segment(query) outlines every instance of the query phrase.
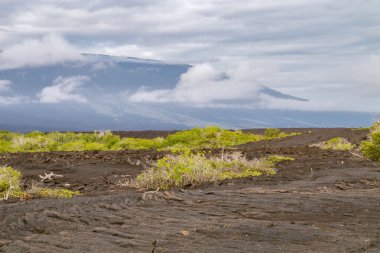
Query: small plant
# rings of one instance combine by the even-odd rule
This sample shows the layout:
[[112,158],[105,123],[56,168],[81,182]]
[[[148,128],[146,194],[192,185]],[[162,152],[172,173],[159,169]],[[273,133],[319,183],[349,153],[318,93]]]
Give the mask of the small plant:
[[272,155],[267,158],[267,159],[272,162],[276,164],[284,161],[294,161],[295,159],[296,158],[285,156],[276,155]]
[[8,167],[2,166],[4,167],[0,167],[0,200],[6,200],[10,197],[20,197],[22,193],[20,184],[21,172],[18,171],[11,168],[12,167]]
[[[213,156],[207,157],[205,153],[199,152],[192,153],[188,150],[175,154],[167,155],[160,159],[148,169],[134,179],[122,184],[132,187],[142,189],[160,189],[164,190],[172,188],[183,187],[187,185],[198,185],[207,182],[214,182],[220,180],[236,178],[252,177],[259,176],[263,174],[272,175],[276,173],[274,169],[276,162],[270,159],[266,158],[250,160],[239,152],[230,153],[226,154],[222,157]],[[276,161],[283,160],[278,157]]]
[[267,139],[276,138],[279,136],[281,131],[279,129],[275,128],[267,128],[265,131],[265,136]]
[[343,138],[339,137],[335,137],[327,141],[311,145],[313,147],[318,147],[322,149],[333,150],[339,150],[346,151],[350,150],[354,148],[354,145],[352,144],[347,140]]
[[34,186],[29,190],[26,192],[34,198],[70,198],[74,196],[80,195],[80,192],[78,191],[72,191],[67,189],[55,188],[56,189],[39,187]]
[[369,141],[363,141],[360,146],[360,149],[364,156],[372,160],[379,161],[380,161],[380,122],[375,122],[373,126],[371,128]]
[[283,138],[291,136],[299,135],[301,133],[293,132],[289,133],[281,132],[279,129],[275,128],[268,128],[267,130],[266,128],[264,135],[266,140],[277,139]]

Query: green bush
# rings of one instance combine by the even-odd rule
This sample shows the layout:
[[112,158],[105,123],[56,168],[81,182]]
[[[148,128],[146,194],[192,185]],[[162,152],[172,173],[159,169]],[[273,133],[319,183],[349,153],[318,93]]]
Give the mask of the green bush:
[[81,194],[77,191],[73,191],[59,188],[51,189],[52,188],[33,187],[25,192],[22,191],[20,181],[22,175],[21,172],[10,167],[0,167],[0,200],[6,200],[9,198],[24,198],[43,197],[41,198],[47,197],[68,198]]
[[276,155],[272,155],[267,158],[267,159],[272,162],[276,164],[284,161],[293,161],[296,159],[292,157],[291,157]]
[[15,170],[10,167],[0,167],[0,200],[8,199],[10,197],[17,197],[21,196],[22,193],[20,184],[21,172]]
[[162,146],[162,149],[166,150],[177,149],[189,149],[212,148],[221,148],[234,146],[242,144],[249,142],[259,141],[264,139],[263,136],[245,133],[240,130],[234,131],[226,130],[215,126],[211,126],[202,129],[200,128],[196,128],[189,130],[178,132],[171,135],[164,139]]
[[7,142],[8,142],[12,141],[16,134],[13,133],[9,131],[0,131],[0,141]]
[[112,149],[113,146],[120,142],[120,140],[121,140],[119,136],[111,134],[107,134],[106,136],[102,137],[102,141],[104,144],[106,149]]
[[327,141],[311,145],[313,147],[318,147],[322,149],[333,150],[340,150],[345,151],[350,150],[354,148],[354,145],[349,142],[345,139],[340,137],[336,137]]
[[27,191],[27,194],[31,196],[33,197],[31,198],[72,198],[70,197],[81,195],[79,191],[72,191],[67,189],[55,188],[56,189],[37,187],[32,187],[31,189]]
[[158,149],[162,147],[163,138],[158,137],[160,138],[149,139],[133,138],[124,138],[115,144],[114,143],[113,149],[118,150],[126,150],[130,149],[135,150],[143,150],[154,149]]
[[265,136],[267,139],[276,138],[280,135],[280,130],[275,128],[269,128],[265,130]]
[[230,153],[219,157],[212,156],[208,158],[203,152],[197,152],[193,153],[188,150],[180,153],[167,155],[157,161],[158,162],[132,180],[130,180],[125,184],[131,187],[142,189],[160,189],[164,190],[172,188],[182,187],[188,185],[198,185],[207,182],[214,182],[220,180],[236,178],[253,177],[263,175],[261,174],[271,175],[276,173],[274,169],[276,162],[267,158],[249,160],[239,152]]
[[370,137],[369,141],[363,141],[361,144],[360,148],[365,157],[366,157],[372,160],[379,161],[380,161],[380,122],[376,122],[371,128]]

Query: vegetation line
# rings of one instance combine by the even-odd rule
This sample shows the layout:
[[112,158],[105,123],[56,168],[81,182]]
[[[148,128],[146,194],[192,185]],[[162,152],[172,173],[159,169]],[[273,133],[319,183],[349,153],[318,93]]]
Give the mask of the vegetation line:
[[247,133],[240,130],[232,131],[222,129],[218,127],[211,126],[204,128],[196,128],[171,134],[165,138],[160,137],[152,139],[136,138],[127,137],[121,138],[110,131],[96,131],[93,133],[75,133],[71,132],[63,133],[58,132],[46,133],[42,133],[37,131],[24,134],[5,131],[0,131],[0,152],[38,152],[61,151],[86,151],[97,150],[101,151],[106,150],[146,150],[150,149],[159,150],[171,150],[213,148],[222,148],[234,146],[246,143],[285,137],[298,134],[299,133],[287,133],[281,132],[277,129],[267,129],[264,135],[259,135]]

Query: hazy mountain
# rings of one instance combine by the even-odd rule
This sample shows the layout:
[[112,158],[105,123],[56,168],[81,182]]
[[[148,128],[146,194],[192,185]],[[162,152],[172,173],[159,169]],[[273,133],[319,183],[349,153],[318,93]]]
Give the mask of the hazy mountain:
[[[366,126],[371,123],[373,115],[366,113],[342,112],[315,112],[245,108],[240,106],[209,106],[204,107],[190,106],[182,103],[140,103],[128,101],[128,96],[139,90],[172,90],[180,80],[182,74],[186,73],[191,66],[182,64],[168,64],[159,61],[85,54],[83,61],[79,61],[49,66],[27,67],[0,70],[0,129],[7,129],[20,131],[41,130],[86,130],[103,129],[124,130],[131,129],[135,130],[152,129],[181,129],[195,126],[216,125],[231,128],[280,127],[345,127]],[[277,99],[293,101],[307,101],[307,99],[285,94],[265,86],[260,86],[255,97],[251,99],[244,99],[244,102],[253,102],[263,95]],[[236,105],[240,105],[243,101],[235,101]]]

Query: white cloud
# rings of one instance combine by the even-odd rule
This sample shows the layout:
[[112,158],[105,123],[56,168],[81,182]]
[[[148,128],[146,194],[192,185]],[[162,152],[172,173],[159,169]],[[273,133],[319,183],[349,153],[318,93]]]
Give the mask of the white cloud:
[[36,0],[27,2],[18,0],[2,2],[0,10],[0,23],[5,32],[26,36],[32,36],[53,33],[60,33],[75,39],[84,51],[111,52],[117,55],[129,54],[140,57],[156,57],[166,60],[193,62],[211,61],[224,56],[250,58],[262,55],[269,56],[273,54],[307,54],[312,55],[324,53],[328,55],[335,54],[351,54],[379,52],[379,15],[378,0],[290,0],[286,1],[272,0],[237,1],[217,0],[203,1],[199,0],[177,1],[164,0],[156,1],[149,0],[141,1],[96,1],[78,2],[73,0],[55,1]]
[[85,76],[72,76],[70,77],[59,77],[55,79],[52,85],[44,88],[37,96],[41,103],[59,103],[69,101],[83,103],[87,103],[87,98],[77,92],[85,82],[89,81],[89,77]]
[[48,65],[63,63],[69,61],[75,61],[82,60],[82,56],[77,52],[75,48],[66,41],[63,37],[56,35],[48,35],[40,39],[34,39],[26,40],[20,43],[12,45],[4,49],[0,54],[0,69],[9,69],[21,67],[28,67]]
[[129,99],[132,102],[172,102],[185,103],[191,105],[207,104],[220,101],[247,99],[253,99],[257,98],[258,92],[260,86],[252,80],[250,81],[240,79],[240,75],[236,74],[235,76],[226,76],[223,71],[218,71],[215,67],[208,63],[196,65],[188,70],[188,72],[182,75],[179,82],[174,89],[168,90],[146,90],[143,88],[130,96]]
[[[380,27],[380,9],[378,0],[262,0],[244,1],[211,0],[207,1],[197,0],[180,1],[160,0],[131,1],[99,0],[78,2],[73,0],[57,1],[36,0],[32,1],[10,0],[0,3],[0,50],[23,44],[22,40],[41,42],[40,36],[53,33],[61,33],[84,52],[99,53],[157,59],[174,62],[193,63],[222,61],[223,68],[230,80],[202,80],[204,90],[194,81],[183,80],[172,90],[141,90],[130,97],[133,101],[168,102],[178,102],[193,104],[221,105],[219,100],[231,100],[245,96],[258,99],[273,107],[302,109],[311,108],[374,110],[380,111],[380,87],[379,83]],[[295,96],[309,98],[311,102],[303,103],[267,99],[263,97],[256,98],[254,90],[258,83]],[[26,50],[19,57],[5,63],[0,59],[0,66],[13,65],[23,66],[40,64],[51,63],[47,56],[40,57],[31,50]],[[70,54],[58,48],[51,53],[59,53],[58,61]],[[105,64],[94,65],[94,70],[105,68]],[[22,52],[14,49],[12,55]],[[238,85],[235,91],[231,85]]]
[[87,48],[83,50],[89,53],[99,53],[108,55],[121,56],[133,57],[144,58],[152,58],[156,59],[160,58],[159,56],[154,53],[151,49],[142,47],[134,44],[117,45],[117,46],[112,45],[112,42],[110,45],[102,43],[100,43],[91,48]]
[[[26,97],[22,96],[6,96],[0,95],[0,106],[4,106],[18,104],[24,103],[29,101],[30,100]],[[0,93],[7,92],[11,91],[10,90],[10,85],[13,83],[9,80],[0,80]]]
[[10,85],[13,83],[9,80],[0,80],[0,92],[9,91],[10,89]]
[[[132,102],[147,103],[180,103],[185,106],[223,108],[254,108],[321,111],[363,111],[376,112],[380,111],[380,80],[380,61],[378,56],[373,55],[369,57],[354,56],[352,62],[348,61],[346,57],[340,58],[332,58],[332,62],[324,62],[323,56],[314,61],[306,61],[301,57],[285,60],[281,58],[274,62],[264,61],[251,61],[235,65],[230,62],[224,62],[217,64],[204,64],[196,65],[183,75],[177,85],[172,89],[161,89],[149,90],[143,87],[136,92],[128,95],[128,100]],[[288,95],[309,99],[309,101],[298,101],[290,99],[282,99],[263,93],[261,89],[264,85]]]

